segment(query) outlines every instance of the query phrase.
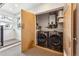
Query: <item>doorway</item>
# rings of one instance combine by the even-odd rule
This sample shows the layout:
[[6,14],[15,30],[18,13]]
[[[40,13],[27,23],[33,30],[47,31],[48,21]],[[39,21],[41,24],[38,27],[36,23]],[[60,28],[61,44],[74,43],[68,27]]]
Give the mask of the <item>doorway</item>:
[[[10,45],[9,46],[13,44],[20,42],[19,38],[16,38],[19,37],[16,34],[18,34],[18,33],[16,33],[16,31],[18,29],[18,21],[16,21],[16,20],[19,20],[19,19],[16,19],[15,22],[12,20],[13,18],[12,17],[6,16],[5,15],[0,15],[0,49]],[[20,33],[19,34],[20,34]]]
[[[48,12],[49,11],[46,11],[42,13],[37,14],[33,14],[33,13],[26,10],[22,10],[21,12],[22,20],[22,26],[23,24],[22,29],[22,52],[26,52],[32,48],[36,46],[41,47],[41,49],[47,50],[51,51],[52,54],[52,51],[50,50],[54,50],[50,47],[51,48],[47,48],[52,45],[48,44],[50,42],[51,44],[52,40],[51,42],[52,39],[49,40],[47,37],[50,37],[52,33],[53,32],[50,32],[51,31],[53,31],[49,29],[55,28],[55,30],[58,26],[57,22],[59,21],[56,21],[55,19],[55,15],[57,14],[53,15],[54,13],[52,13],[52,10]],[[73,23],[74,25],[74,18],[73,18],[75,7],[74,9],[74,4],[71,3],[67,4],[64,6],[64,10],[63,17],[61,17],[58,19],[61,19],[61,20],[58,22],[63,24],[63,31],[62,29],[63,33],[63,45],[62,43],[63,47],[63,55],[72,56],[73,56],[74,52],[72,51],[74,50],[73,47],[74,41],[73,43],[74,36],[73,38],[74,31],[73,27],[74,29]],[[37,35],[39,32],[43,34],[40,36],[43,36],[39,39],[36,37],[39,35]],[[51,16],[50,17],[49,16],[50,15],[54,16],[54,18],[51,20],[50,21]],[[57,33],[56,29],[55,31],[55,35]],[[39,19],[41,20],[37,21],[39,17]],[[61,12],[59,12],[60,14],[61,16]],[[60,41],[55,40],[58,42]],[[47,16],[44,15],[48,15],[47,14],[49,15]],[[42,17],[45,16],[45,17],[46,18]],[[65,20],[64,21],[62,20],[64,19]],[[51,33],[49,35],[49,32]],[[41,44],[39,42],[40,40]],[[54,11],[55,12],[55,8]],[[63,19],[62,19],[61,18],[63,18]],[[46,20],[48,21],[45,21]]]
[[63,52],[63,8],[58,8],[60,9],[55,9],[54,11],[50,11],[47,13],[38,14],[36,17],[36,37],[37,35],[36,42],[37,40],[36,45],[52,50],[54,50],[60,52],[64,53]]

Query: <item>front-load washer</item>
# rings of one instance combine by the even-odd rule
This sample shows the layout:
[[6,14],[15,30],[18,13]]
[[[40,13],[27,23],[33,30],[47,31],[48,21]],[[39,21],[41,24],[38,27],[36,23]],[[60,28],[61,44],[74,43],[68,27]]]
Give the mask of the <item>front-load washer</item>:
[[48,32],[44,31],[38,31],[37,34],[37,45],[45,47],[47,47],[47,44]]

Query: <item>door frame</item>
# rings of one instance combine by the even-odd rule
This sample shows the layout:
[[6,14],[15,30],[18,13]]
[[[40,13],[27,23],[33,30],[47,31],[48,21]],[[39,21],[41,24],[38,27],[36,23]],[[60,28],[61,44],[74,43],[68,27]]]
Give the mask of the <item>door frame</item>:
[[76,35],[77,37],[76,32],[77,34],[76,29],[77,24],[76,26],[77,17],[76,19],[77,13],[77,4],[75,3],[73,3],[73,56],[77,55],[76,54],[76,43],[77,38]]
[[[68,45],[71,45],[71,56],[74,56],[76,52],[76,47],[75,49],[76,43],[75,41],[76,37],[76,23],[75,25],[76,19],[75,20],[76,16],[76,3],[70,3],[71,5],[71,44]],[[63,52],[64,50],[64,55],[66,55],[66,51],[64,49]],[[68,9],[66,7],[64,12]],[[65,49],[65,44],[63,42],[64,47]],[[64,37],[63,40],[64,42]],[[68,4],[68,3],[67,2],[67,4]]]

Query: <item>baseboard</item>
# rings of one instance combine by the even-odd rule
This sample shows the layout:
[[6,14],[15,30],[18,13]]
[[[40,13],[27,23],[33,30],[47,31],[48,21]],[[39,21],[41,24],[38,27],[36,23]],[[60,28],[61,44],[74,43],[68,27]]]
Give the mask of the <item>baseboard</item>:
[[21,42],[19,42],[17,43],[12,45],[6,46],[0,49],[0,51],[3,51],[10,48],[21,44]]

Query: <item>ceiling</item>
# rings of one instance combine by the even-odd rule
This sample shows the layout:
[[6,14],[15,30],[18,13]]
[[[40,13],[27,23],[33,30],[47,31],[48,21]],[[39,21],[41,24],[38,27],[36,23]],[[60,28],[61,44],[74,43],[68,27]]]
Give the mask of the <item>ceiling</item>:
[[19,13],[21,9],[31,10],[32,9],[42,4],[40,3],[6,3],[1,7],[0,8],[0,12],[4,12],[3,13],[5,12],[6,13],[15,15]]
[[30,10],[34,12],[38,12],[47,10],[57,8],[63,5],[64,4],[51,3],[3,3],[5,4],[0,3],[1,7],[0,5],[0,14],[6,15],[9,16],[14,16],[19,15],[19,14],[21,10],[22,9],[26,10]]

